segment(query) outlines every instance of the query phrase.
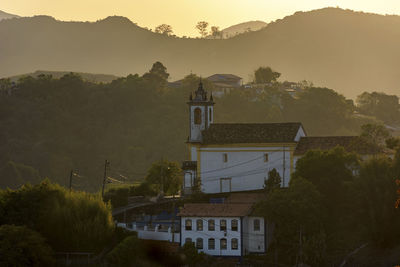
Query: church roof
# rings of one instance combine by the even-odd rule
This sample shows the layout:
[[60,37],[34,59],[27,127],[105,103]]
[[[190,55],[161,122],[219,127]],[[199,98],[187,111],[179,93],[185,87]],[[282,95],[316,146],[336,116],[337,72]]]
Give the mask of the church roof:
[[344,148],[348,152],[353,152],[366,155],[375,153],[380,152],[378,148],[370,144],[359,136],[323,136],[321,137],[302,137],[299,142],[295,150],[294,155],[301,155],[305,154],[308,150],[327,150],[340,146]]
[[223,123],[221,124],[211,124],[210,127],[202,132],[203,139],[202,144],[223,144],[246,143],[286,143],[295,142],[295,138],[301,126],[301,123],[237,123],[229,124]]
[[199,216],[204,217],[240,217],[249,215],[251,213],[253,204],[251,203],[242,203],[244,204],[230,203],[217,204],[207,203],[186,203],[177,216],[186,217],[190,217],[194,216],[195,217]]

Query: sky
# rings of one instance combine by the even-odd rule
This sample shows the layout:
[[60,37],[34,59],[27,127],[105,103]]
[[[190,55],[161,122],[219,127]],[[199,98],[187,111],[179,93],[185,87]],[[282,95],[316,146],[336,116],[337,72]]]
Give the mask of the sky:
[[307,11],[327,7],[334,7],[381,14],[400,14],[400,0],[272,0],[0,0],[0,10],[21,16],[48,15],[64,21],[95,21],[113,15],[125,16],[140,26],[153,29],[158,25],[165,23],[171,25],[175,34],[179,36],[198,36],[195,26],[198,21],[207,21],[212,26],[218,26],[222,29],[245,21],[260,20],[268,22],[285,17],[299,11]]

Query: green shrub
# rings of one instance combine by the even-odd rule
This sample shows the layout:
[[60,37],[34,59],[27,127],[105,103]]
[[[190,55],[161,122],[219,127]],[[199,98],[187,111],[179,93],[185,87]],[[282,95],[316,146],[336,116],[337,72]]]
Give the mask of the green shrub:
[[53,252],[49,245],[46,243],[44,238],[38,233],[24,226],[6,225],[2,225],[0,228],[0,266],[54,266],[55,262],[53,256]]

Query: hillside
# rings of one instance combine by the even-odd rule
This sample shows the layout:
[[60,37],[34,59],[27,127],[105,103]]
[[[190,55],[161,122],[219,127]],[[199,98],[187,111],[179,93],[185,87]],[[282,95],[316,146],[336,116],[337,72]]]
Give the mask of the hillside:
[[230,37],[239,34],[249,31],[256,31],[261,29],[267,26],[267,23],[262,21],[248,21],[250,22],[246,22],[234,25],[224,29],[222,31],[224,38]]
[[393,94],[398,93],[399,87],[399,71],[400,17],[369,14],[334,8],[328,8],[307,12],[299,12],[269,24],[262,30],[246,33],[233,38],[221,40],[199,39],[186,39],[166,36],[154,33],[139,27],[124,17],[109,17],[94,23],[86,22],[62,22],[46,16],[40,16],[0,21],[0,35],[4,41],[0,42],[0,57],[2,61],[0,68],[0,77],[28,73],[38,69],[69,70],[77,72],[106,73],[122,76],[132,73],[143,73],[150,68],[151,64],[158,60],[168,67],[172,80],[179,79],[191,71],[206,76],[216,73],[230,73],[238,75],[247,80],[254,69],[261,65],[267,65],[284,74],[281,80],[297,81],[306,79],[312,81],[317,85],[332,88],[349,97],[354,97],[364,91],[378,90]]
[[0,20],[12,18],[18,18],[19,16],[13,14],[7,13],[3,11],[0,10]]
[[[114,75],[104,74],[82,73],[75,73],[82,77],[83,80],[86,81],[97,83],[109,83],[114,80],[118,78],[118,77]],[[12,82],[16,82],[21,78],[27,76],[37,77],[41,75],[51,75],[53,78],[58,79],[71,72],[66,71],[47,71],[37,70],[36,72],[23,74],[10,77],[9,77]]]

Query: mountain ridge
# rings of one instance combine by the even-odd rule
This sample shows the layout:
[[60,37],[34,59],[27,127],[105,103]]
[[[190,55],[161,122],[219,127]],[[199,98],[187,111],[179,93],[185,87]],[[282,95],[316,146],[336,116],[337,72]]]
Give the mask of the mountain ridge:
[[342,93],[349,97],[354,97],[364,91],[378,90],[393,94],[399,93],[400,55],[398,49],[400,42],[400,16],[387,16],[333,8],[327,8],[305,12],[298,12],[270,23],[261,30],[241,34],[232,38],[219,40],[187,38],[161,35],[142,28],[119,17],[111,17],[95,22],[65,22],[34,17],[0,21],[0,33],[8,41],[0,43],[4,63],[0,67],[0,77],[10,76],[20,73],[28,73],[38,69],[68,69],[76,72],[107,73],[119,76],[135,73],[141,74],[147,71],[155,61],[161,61],[168,69],[172,80],[179,79],[192,72],[205,76],[217,73],[232,73],[249,80],[249,76],[258,66],[269,66],[285,75],[280,79],[294,81],[309,80],[318,86],[326,86]]

